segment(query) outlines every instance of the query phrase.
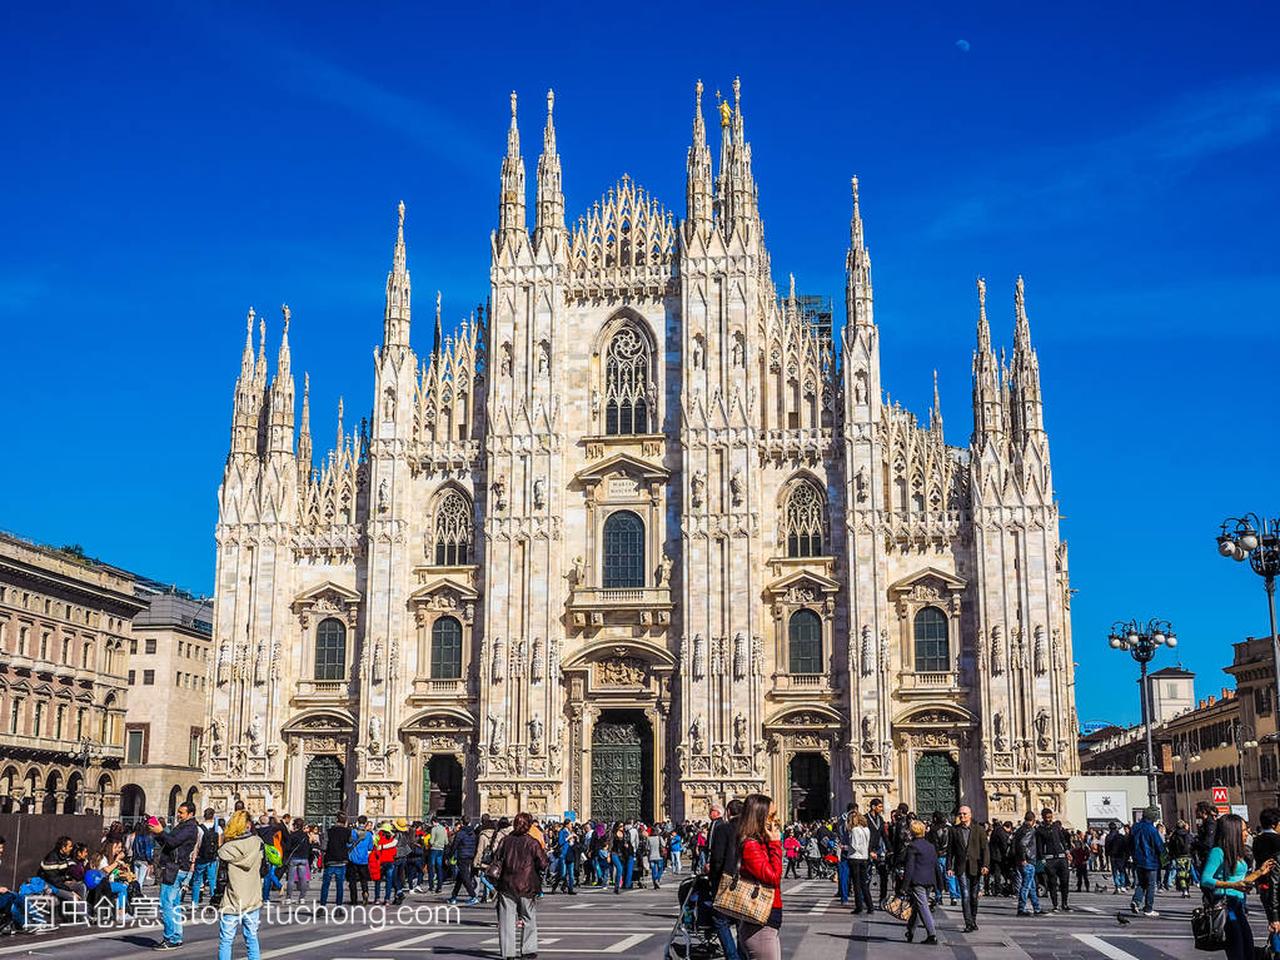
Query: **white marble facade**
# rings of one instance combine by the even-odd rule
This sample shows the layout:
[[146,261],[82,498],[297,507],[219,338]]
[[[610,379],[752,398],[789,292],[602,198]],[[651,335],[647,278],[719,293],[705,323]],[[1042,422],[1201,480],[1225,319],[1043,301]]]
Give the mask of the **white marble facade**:
[[[434,347],[421,359],[410,345],[410,285],[401,208],[368,424],[349,431],[339,411],[336,445],[315,465],[306,386],[297,429],[286,310],[276,369],[269,381],[262,323],[255,358],[252,311],[235,396],[231,449],[219,495],[214,687],[206,745],[206,798],[216,803],[241,795],[255,807],[422,814],[428,785],[460,775],[464,810],[617,813],[619,783],[645,816],[698,816],[712,800],[765,789],[792,815],[876,796],[925,808],[953,789],[981,815],[1060,803],[1076,764],[1068,574],[1021,279],[1016,283],[1013,350],[1008,363],[993,350],[981,280],[973,368],[974,428],[967,447],[948,446],[936,398],[926,426],[887,398],[881,382],[870,263],[854,180],[844,328],[836,343],[822,337],[790,292],[775,290],[736,82],[719,109],[719,163],[713,168],[698,90],[682,220],[625,176],[574,224],[566,225],[550,94],[531,214],[513,96],[486,310],[443,339],[437,299]],[[615,776],[603,756],[639,771]]]

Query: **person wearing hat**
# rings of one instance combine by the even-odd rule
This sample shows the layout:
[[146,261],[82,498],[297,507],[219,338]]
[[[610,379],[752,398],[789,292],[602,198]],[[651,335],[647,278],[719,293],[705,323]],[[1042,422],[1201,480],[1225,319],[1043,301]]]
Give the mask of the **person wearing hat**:
[[406,881],[408,873],[408,860],[411,850],[412,837],[409,830],[409,825],[406,818],[401,817],[394,820],[394,831],[396,839],[394,884],[393,897],[395,903],[401,902],[406,894]]

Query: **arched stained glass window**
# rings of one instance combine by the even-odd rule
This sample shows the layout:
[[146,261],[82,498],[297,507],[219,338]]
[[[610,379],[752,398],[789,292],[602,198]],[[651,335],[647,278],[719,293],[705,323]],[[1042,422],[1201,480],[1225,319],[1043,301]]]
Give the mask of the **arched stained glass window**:
[[916,614],[914,622],[915,668],[916,672],[945,672],[951,670],[948,634],[948,625],[946,615],[936,607],[930,606],[922,609]]
[[462,674],[462,628],[460,622],[452,617],[443,617],[436,620],[432,628],[432,634],[430,660],[432,679],[459,679]]
[[604,524],[603,587],[607,589],[616,588],[639,588],[645,586],[645,532],[644,523],[638,515],[629,511],[619,511],[610,515]]
[[605,434],[610,435],[648,434],[650,427],[650,352],[647,340],[639,331],[627,325],[618,331],[610,341],[605,353]]
[[341,680],[345,678],[346,628],[340,620],[333,618],[326,618],[317,625],[315,645],[315,680]]
[[471,503],[458,491],[449,491],[440,502],[436,510],[434,562],[440,567],[470,564],[473,532],[473,519]]
[[806,609],[799,609],[791,617],[789,623],[789,651],[788,660],[790,674],[818,674],[822,672],[822,635],[821,620],[814,611]]
[[783,534],[787,557],[810,557],[823,555],[823,537],[825,506],[824,497],[815,485],[807,481],[800,481],[794,485],[786,501],[783,517]]

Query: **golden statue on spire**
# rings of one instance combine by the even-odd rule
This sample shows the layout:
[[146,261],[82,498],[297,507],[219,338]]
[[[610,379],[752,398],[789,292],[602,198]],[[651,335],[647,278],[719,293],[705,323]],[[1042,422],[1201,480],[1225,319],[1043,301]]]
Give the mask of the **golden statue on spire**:
[[721,127],[726,128],[730,126],[732,115],[732,109],[727,100],[723,99],[719,91],[716,94],[720,119]]

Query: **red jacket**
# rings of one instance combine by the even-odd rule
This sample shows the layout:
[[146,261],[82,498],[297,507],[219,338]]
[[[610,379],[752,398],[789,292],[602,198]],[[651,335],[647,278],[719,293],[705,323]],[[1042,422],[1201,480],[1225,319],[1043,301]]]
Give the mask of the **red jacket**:
[[781,841],[771,840],[765,845],[756,840],[747,840],[742,848],[741,854],[740,875],[747,877],[774,889],[773,908],[779,909],[783,906],[780,889],[783,869],[783,854]]

